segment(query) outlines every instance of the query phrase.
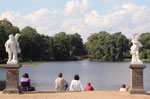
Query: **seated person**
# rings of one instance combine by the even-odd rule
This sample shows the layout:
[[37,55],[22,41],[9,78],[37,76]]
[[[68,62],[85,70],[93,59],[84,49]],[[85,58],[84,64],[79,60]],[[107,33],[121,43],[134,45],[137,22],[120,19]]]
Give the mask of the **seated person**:
[[94,91],[94,88],[92,87],[90,82],[86,84],[88,85],[85,87],[85,91]]
[[124,84],[123,84],[119,91],[125,92],[128,91],[129,87]]
[[31,87],[31,79],[30,81],[29,76],[26,72],[21,79],[21,90],[24,91],[35,91],[35,88],[33,87]]
[[78,79],[80,79],[79,75],[74,75],[74,80],[71,81],[70,88],[69,90],[72,91],[84,91],[80,80]]
[[55,87],[56,91],[66,91],[68,87],[68,83],[63,77],[62,79],[63,74],[61,73],[59,73],[58,76],[59,77],[55,79]]

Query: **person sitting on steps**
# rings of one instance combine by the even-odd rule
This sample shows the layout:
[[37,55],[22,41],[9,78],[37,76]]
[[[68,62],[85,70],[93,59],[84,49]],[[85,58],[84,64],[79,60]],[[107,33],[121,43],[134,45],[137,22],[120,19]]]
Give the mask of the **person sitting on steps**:
[[85,91],[94,91],[94,88],[92,87],[90,82],[88,82],[86,88],[85,86]]
[[24,91],[35,91],[35,88],[33,87],[31,87],[31,81],[29,77],[28,73],[24,73],[24,74],[21,79],[21,90]]
[[84,91],[80,80],[78,79],[80,79],[79,75],[76,74],[75,76],[74,74],[74,78],[71,82],[70,87],[70,91]]
[[66,91],[68,87],[68,83],[63,77],[62,79],[63,74],[61,73],[59,73],[58,76],[59,77],[55,79],[55,90],[58,91]]
[[129,87],[130,86],[126,86],[125,84],[122,84],[122,86],[119,91],[125,92],[128,91]]

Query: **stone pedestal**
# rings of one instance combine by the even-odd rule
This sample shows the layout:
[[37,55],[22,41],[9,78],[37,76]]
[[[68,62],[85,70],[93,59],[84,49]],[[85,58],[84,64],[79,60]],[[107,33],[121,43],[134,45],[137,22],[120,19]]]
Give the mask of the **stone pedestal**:
[[143,87],[143,69],[147,66],[143,64],[131,64],[129,65],[130,71],[130,88],[129,93],[132,94],[146,94],[146,92]]
[[6,71],[6,89],[3,90],[3,93],[19,93],[19,68],[23,65],[19,64],[6,64],[2,67],[5,67]]

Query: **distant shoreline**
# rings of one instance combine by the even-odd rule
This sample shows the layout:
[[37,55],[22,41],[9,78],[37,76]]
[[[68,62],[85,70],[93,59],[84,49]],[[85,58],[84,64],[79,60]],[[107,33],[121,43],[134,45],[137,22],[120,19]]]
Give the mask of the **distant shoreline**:
[[[130,59],[125,59],[122,61],[103,61],[96,59],[84,59],[86,60],[98,62],[130,62],[132,60]],[[150,59],[140,59],[144,62],[150,62]]]
[[[21,62],[22,66],[33,66],[47,62],[51,62],[49,61],[31,61],[33,62],[27,61],[29,62]],[[122,61],[104,61],[96,60],[84,59],[85,60],[96,62],[130,62],[132,60],[130,59],[125,59]],[[142,59],[143,62],[148,62],[149,64],[150,60],[150,59]],[[0,68],[1,67],[5,64],[0,64]],[[82,61],[80,60],[75,60],[78,61]],[[72,61],[71,59],[70,61]],[[55,62],[57,62],[56,60]],[[59,62],[59,61],[58,60],[58,62]]]
[[[45,62],[47,61],[33,61],[31,62],[21,62],[22,66],[33,66],[44,63]],[[5,64],[0,64],[0,67],[4,65]]]

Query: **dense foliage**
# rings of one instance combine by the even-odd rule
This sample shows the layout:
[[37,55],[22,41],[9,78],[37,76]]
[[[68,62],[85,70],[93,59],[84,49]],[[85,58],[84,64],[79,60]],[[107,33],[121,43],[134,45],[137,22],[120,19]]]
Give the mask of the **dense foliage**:
[[127,50],[128,52],[129,47],[128,45],[129,41],[126,37],[119,32],[118,33],[110,34],[104,31],[97,33],[91,35],[88,39],[88,41],[86,45],[87,45],[87,49],[89,49],[88,51],[92,57],[93,57],[102,61],[122,61],[124,58],[124,54]]
[[150,59],[150,33],[143,33],[141,36],[140,40],[143,46],[140,50],[141,50],[141,55],[140,53],[141,58],[146,59]]
[[[79,59],[79,56],[89,56],[94,59],[102,61],[121,61],[127,58],[131,58],[131,56],[129,52],[130,50],[131,45],[132,47],[131,39],[127,39],[121,32],[118,32],[113,34],[107,33],[109,32],[102,31],[98,33],[95,33],[88,37],[88,40],[84,45],[81,37],[78,33],[72,34],[66,34],[65,32],[61,32],[52,37],[41,34],[40,34],[33,28],[29,26],[25,27],[21,30],[6,19],[2,19],[4,20],[0,20],[0,63],[5,63],[7,60],[7,53],[6,53],[4,45],[7,40],[9,35],[12,34],[20,33],[21,35],[20,39],[19,40],[21,50],[21,54],[19,54],[19,60],[22,61],[52,61],[57,60],[55,61],[64,60],[75,60]],[[143,33],[140,40],[143,46],[144,47],[140,49],[141,52],[140,57],[144,59],[150,59],[150,33]]]
[[78,56],[86,54],[85,53],[85,52],[81,36],[77,33],[73,34],[68,34],[68,36],[65,32],[61,32],[57,34],[53,37],[53,50],[55,59],[60,60],[66,60],[75,59],[77,55]]

